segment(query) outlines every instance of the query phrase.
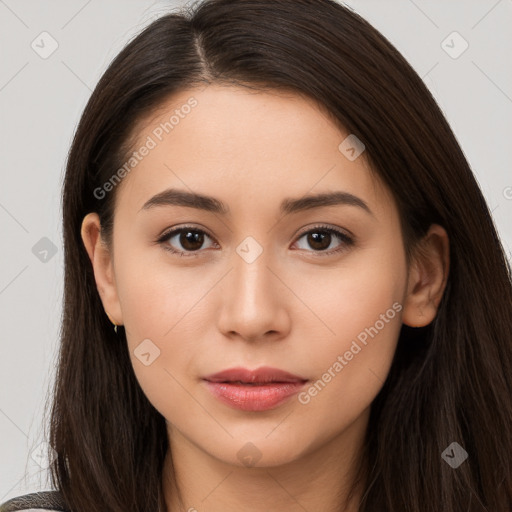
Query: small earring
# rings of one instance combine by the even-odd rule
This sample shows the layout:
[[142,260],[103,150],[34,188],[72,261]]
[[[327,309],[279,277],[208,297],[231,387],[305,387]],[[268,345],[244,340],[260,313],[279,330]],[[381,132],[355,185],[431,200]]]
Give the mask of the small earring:
[[112,320],[109,314],[105,311],[106,314],[110,321],[114,326],[114,330],[117,335],[117,329],[118,325]]

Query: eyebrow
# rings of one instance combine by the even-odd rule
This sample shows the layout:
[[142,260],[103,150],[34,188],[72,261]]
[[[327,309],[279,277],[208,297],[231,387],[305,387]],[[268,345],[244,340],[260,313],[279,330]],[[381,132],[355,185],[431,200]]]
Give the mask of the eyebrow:
[[[230,213],[229,208],[221,201],[213,197],[177,189],[170,188],[165,190],[150,198],[142,207],[140,211],[162,206],[183,206],[203,210],[214,213],[225,215]],[[297,199],[287,198],[283,200],[280,206],[280,212],[285,215],[302,211],[314,208],[337,205],[345,205],[357,207],[362,209],[373,216],[373,213],[365,201],[355,195],[341,191],[323,193],[308,195]]]

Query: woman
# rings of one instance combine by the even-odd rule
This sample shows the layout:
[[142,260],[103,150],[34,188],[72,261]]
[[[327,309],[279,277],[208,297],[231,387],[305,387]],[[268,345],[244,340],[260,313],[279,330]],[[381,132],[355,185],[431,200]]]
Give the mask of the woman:
[[[512,506],[512,398],[512,275],[487,205],[455,137],[426,86],[393,46],[358,15],[331,0],[208,0],[189,13],[167,15],[152,23],[121,52],[100,80],[82,116],[70,151],[64,186],[65,296],[60,360],[51,417],[50,442],[57,455],[52,471],[54,510],[87,511],[302,510],[444,512],[508,511]],[[12,502],[0,510],[24,510]]]

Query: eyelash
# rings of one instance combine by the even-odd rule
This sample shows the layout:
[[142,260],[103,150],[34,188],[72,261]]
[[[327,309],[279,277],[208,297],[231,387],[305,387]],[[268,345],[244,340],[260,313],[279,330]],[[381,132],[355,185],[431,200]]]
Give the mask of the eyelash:
[[[343,242],[338,249],[327,251],[306,251],[315,254],[315,257],[320,257],[329,256],[345,250],[354,245],[354,239],[343,232],[337,229],[324,225],[317,225],[310,229],[301,233],[296,240],[297,242],[305,235],[312,233],[319,232],[333,234],[341,241]],[[195,251],[180,251],[172,248],[167,242],[174,236],[183,232],[190,231],[203,234],[213,239],[213,237],[203,230],[195,227],[186,225],[179,228],[170,230],[158,238],[156,242],[162,245],[163,249],[181,257],[197,257],[201,256],[201,250]]]

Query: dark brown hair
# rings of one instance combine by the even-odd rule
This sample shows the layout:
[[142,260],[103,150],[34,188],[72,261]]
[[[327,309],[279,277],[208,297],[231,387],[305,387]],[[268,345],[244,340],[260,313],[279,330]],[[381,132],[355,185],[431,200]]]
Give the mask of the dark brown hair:
[[[102,306],[89,259],[79,234],[84,215],[95,210],[100,216],[103,236],[111,243],[116,189],[99,200],[94,193],[126,161],[133,128],[176,92],[213,83],[265,89],[287,89],[316,100],[342,127],[365,143],[367,161],[392,192],[400,214],[404,245],[410,257],[432,223],[443,225],[450,238],[450,271],[447,285],[434,322],[423,328],[402,327],[395,356],[387,381],[373,403],[364,453],[357,480],[364,488],[360,512],[504,512],[512,509],[512,296],[511,271],[487,205],[456,138],[425,84],[391,43],[359,15],[331,0],[209,0],[155,20],[125,47],[102,76],[83,113],[68,156],[63,195],[63,225],[65,249],[65,289],[60,356],[51,411],[49,441],[59,455],[52,467],[52,481],[74,512],[165,511],[161,482],[164,458],[168,449],[165,419],[152,406],[137,383],[129,357],[124,329],[116,336]],[[441,457],[441,452],[455,440],[470,454],[464,463],[454,470]]]

